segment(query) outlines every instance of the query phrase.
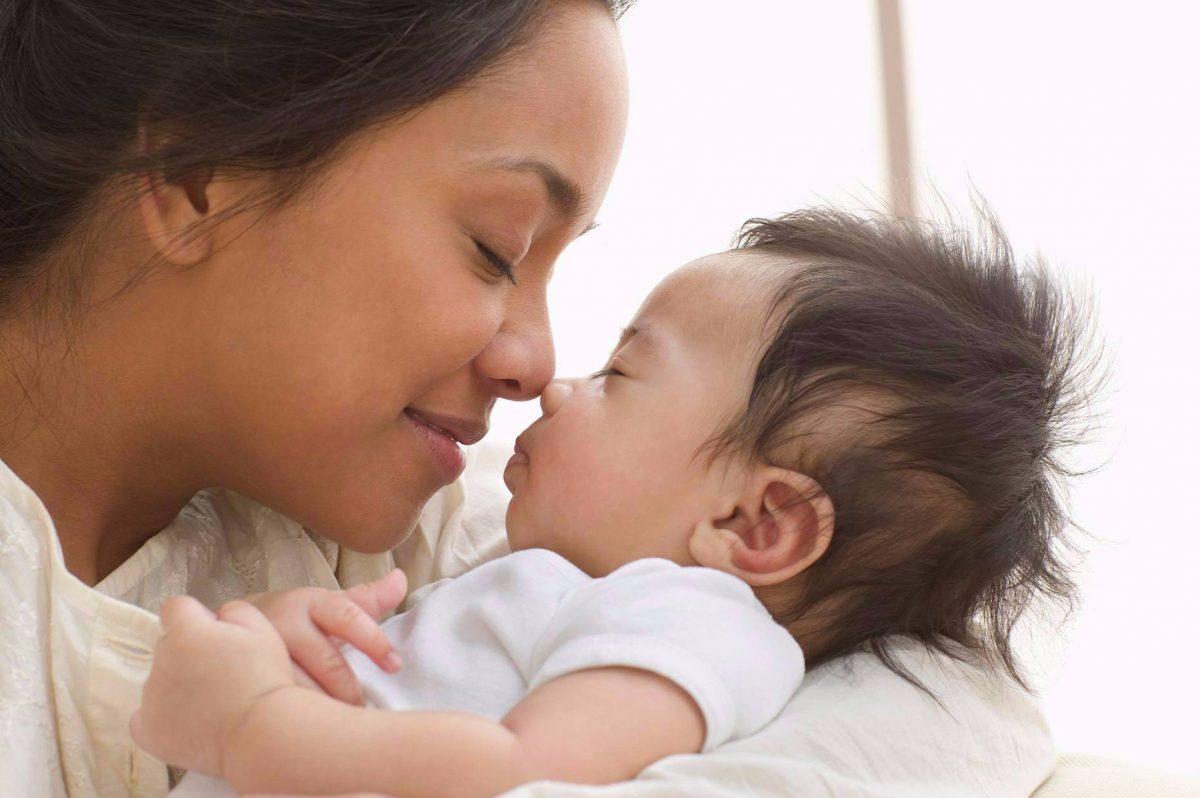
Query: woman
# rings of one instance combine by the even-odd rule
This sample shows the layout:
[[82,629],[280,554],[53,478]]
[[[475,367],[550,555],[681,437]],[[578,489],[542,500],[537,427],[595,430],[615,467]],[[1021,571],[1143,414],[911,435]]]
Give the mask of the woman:
[[[614,171],[625,124],[625,74],[613,20],[620,7],[598,0],[463,0],[456,3],[259,0],[255,3],[19,1],[0,11],[0,775],[25,795],[163,796],[168,772],[127,736],[158,627],[152,612],[167,595],[188,592],[212,606],[251,592],[310,584],[350,586],[386,575],[431,495],[456,479],[464,467],[459,445],[484,434],[495,399],[536,397],[554,371],[544,294],[555,258],[590,225]],[[416,541],[495,540],[471,528],[458,484],[439,494]],[[1012,731],[992,705],[970,710],[975,726]],[[1013,765],[1024,781],[1042,765],[1038,750]],[[968,768],[942,779],[970,786],[976,776]],[[802,753],[768,743],[793,764]]]
[[[5,552],[4,644],[39,653],[4,670],[7,723],[0,772],[28,774],[28,794],[162,795],[166,774],[132,747],[125,731],[146,646],[153,643],[153,617],[105,598],[118,595],[152,609],[169,592],[188,590],[217,603],[249,590],[361,580],[390,570],[388,552],[408,535],[424,503],[463,468],[458,445],[482,438],[495,398],[535,398],[554,371],[544,292],[555,258],[590,225],[613,173],[623,134],[626,88],[612,5],[602,2],[352,3],[153,3],[101,4],[83,2],[19,3],[3,13],[5,118],[3,170],[3,444],[7,492],[27,504],[5,526],[50,525],[35,501],[45,505],[71,578],[54,573],[53,540],[9,536],[10,545],[52,550]],[[155,538],[200,490],[215,484],[252,498],[303,524],[271,532],[257,509],[239,519],[235,498],[204,497],[182,515],[199,532]],[[203,539],[221,517],[243,532],[227,544]]]

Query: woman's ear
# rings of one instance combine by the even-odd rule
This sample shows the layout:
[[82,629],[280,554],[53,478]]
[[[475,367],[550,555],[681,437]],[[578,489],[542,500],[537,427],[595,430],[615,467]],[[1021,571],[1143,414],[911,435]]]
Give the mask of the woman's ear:
[[142,181],[139,207],[147,236],[162,257],[170,263],[188,267],[206,259],[213,249],[211,232],[199,225],[209,218],[209,206],[206,195],[208,176],[176,176],[172,181],[159,174],[145,176]]
[[[172,174],[157,173],[144,175],[140,183],[139,208],[147,236],[162,257],[169,262],[183,266],[189,266],[201,262],[210,255],[213,247],[210,226],[201,224],[211,218],[210,192],[213,174],[212,169],[197,169],[186,173]],[[149,138],[143,127],[139,134],[139,146],[145,149],[148,145]]]
[[778,584],[807,569],[827,551],[834,529],[833,503],[819,483],[804,474],[771,466],[762,466],[754,471],[735,507],[726,517],[704,520],[696,526],[689,541],[689,551],[698,564],[732,573],[754,587]]

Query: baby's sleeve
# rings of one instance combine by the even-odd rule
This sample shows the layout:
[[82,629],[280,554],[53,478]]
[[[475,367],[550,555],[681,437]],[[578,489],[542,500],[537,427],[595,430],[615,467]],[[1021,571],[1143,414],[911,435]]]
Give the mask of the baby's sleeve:
[[804,654],[789,633],[773,620],[745,582],[715,569],[680,566],[667,560],[651,559],[637,561],[567,592],[534,650],[530,668],[529,691],[555,678],[577,671],[601,667],[629,667],[653,672],[677,684],[696,701],[706,721],[705,752],[729,740],[748,736],[772,720],[798,688],[804,673]]

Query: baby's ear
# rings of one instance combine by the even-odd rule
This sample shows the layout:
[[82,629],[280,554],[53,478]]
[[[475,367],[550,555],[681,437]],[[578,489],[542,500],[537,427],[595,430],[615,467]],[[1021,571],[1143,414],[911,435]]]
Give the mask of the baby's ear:
[[702,521],[695,528],[689,541],[689,551],[698,564],[732,573],[754,587],[778,584],[805,570],[825,554],[835,528],[833,503],[819,483],[804,474],[772,466],[761,466],[754,470],[733,510],[724,517]]

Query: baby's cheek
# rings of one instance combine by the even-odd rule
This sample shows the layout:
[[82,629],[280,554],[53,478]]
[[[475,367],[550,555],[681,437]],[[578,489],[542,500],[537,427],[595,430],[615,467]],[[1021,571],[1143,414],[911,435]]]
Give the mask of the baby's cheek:
[[511,547],[515,550],[515,541],[519,539],[520,519],[520,514],[518,508],[514,506],[514,502],[510,500],[510,502],[506,509],[505,524],[505,530],[508,541]]
[[506,514],[506,534],[511,549],[515,551],[531,547],[528,542],[531,537],[528,513],[523,494],[510,502]]
[[554,548],[554,540],[559,533],[555,530],[562,526],[561,497],[552,489],[537,490],[537,481],[531,479],[523,488],[519,489],[510,503],[506,516],[507,535],[510,546],[514,551],[535,548]]

